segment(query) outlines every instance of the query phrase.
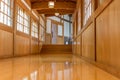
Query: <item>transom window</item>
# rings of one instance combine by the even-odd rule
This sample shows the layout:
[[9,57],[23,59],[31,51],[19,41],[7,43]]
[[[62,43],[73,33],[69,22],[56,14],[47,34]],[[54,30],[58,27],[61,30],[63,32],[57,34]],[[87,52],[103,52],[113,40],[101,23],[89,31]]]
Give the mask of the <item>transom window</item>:
[[92,7],[91,3],[92,5],[92,0],[84,0],[84,26],[91,15],[92,11]]
[[36,38],[38,38],[38,27],[37,23],[33,20],[32,21],[32,36]]
[[27,34],[29,34],[30,30],[30,17],[23,9],[18,6],[17,9],[17,30],[23,32]]
[[6,25],[11,27],[12,25],[13,20],[12,22],[13,19],[13,0],[0,0],[0,23],[2,23]]

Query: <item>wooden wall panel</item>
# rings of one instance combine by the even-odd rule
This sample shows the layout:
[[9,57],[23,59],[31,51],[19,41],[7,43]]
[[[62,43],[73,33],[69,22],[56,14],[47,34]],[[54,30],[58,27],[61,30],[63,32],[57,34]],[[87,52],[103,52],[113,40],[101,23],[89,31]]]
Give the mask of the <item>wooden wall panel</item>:
[[15,49],[14,47],[15,51],[14,55],[17,56],[27,55],[30,54],[30,39],[26,37],[21,37],[23,36],[16,35],[15,40]]
[[8,57],[13,56],[13,33],[8,32],[6,31],[0,30],[0,57]]
[[95,39],[94,32],[94,28],[93,24],[90,24],[88,28],[83,32],[82,37],[82,56],[86,57],[90,59],[95,60]]
[[78,48],[77,44],[78,46],[77,42],[78,44],[77,37],[74,41],[73,45],[74,49],[73,47],[73,52],[75,55],[79,53],[77,52],[79,48]]
[[104,64],[113,66],[114,68],[117,67],[120,69],[120,21],[119,23],[120,19],[120,7],[119,9],[120,2],[119,0],[115,0],[101,13],[102,14],[98,16],[96,20],[96,28],[97,32],[96,30],[97,46],[97,62],[103,63]]
[[76,54],[76,43],[75,39],[73,43],[72,50],[73,54]]
[[42,46],[42,41],[39,41],[39,54],[41,52]]
[[31,54],[35,54],[39,53],[39,49],[38,40],[36,40],[32,39],[31,42]]
[[74,42],[73,40],[72,47],[72,52],[74,55],[75,52],[75,50],[74,47],[75,49]]
[[81,52],[81,37],[80,35],[77,39],[77,52],[76,52],[80,57],[82,53]]
[[51,34],[47,34],[46,32],[46,34],[45,38],[46,36],[45,40],[45,44],[51,44]]
[[63,37],[59,36],[57,38],[57,44],[64,44],[64,40]]
[[76,40],[79,38],[76,38],[75,47],[75,54],[79,53],[77,52],[78,46],[77,47],[78,43],[77,45],[78,41]]

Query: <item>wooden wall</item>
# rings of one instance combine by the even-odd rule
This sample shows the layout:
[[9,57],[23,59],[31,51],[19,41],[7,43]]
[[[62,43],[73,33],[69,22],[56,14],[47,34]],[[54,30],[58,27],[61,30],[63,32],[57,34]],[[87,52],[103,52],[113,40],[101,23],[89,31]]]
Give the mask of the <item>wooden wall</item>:
[[120,53],[120,28],[119,30],[120,22],[119,24],[120,16],[120,7],[119,9],[120,2],[119,0],[115,0],[96,18],[96,43],[97,41],[96,45],[97,43],[96,49],[97,47],[96,51],[97,49],[97,61],[105,64],[112,65],[112,66],[120,69],[120,57],[119,59]]
[[85,57],[89,58],[90,59],[95,60],[95,48],[94,43],[95,39],[94,34],[94,28],[93,24],[90,24],[86,30],[82,33],[82,56]]
[[51,44],[52,37],[50,33],[46,33],[45,37],[46,39],[45,44]]
[[64,44],[64,40],[63,36],[58,36],[57,39],[57,44]]
[[[13,52],[13,34],[10,32],[2,30],[0,30],[0,57],[5,57],[12,56]],[[3,26],[1,26],[0,24],[1,27],[5,27]]]
[[26,55],[30,54],[30,39],[19,35],[16,35],[15,37],[15,41],[14,45],[15,43],[14,52],[15,50],[14,55],[17,56]]
[[[22,32],[16,30],[16,24],[17,16],[17,12],[16,8],[18,4],[21,8],[22,8],[27,11],[30,16],[30,19],[33,19],[39,23],[39,19],[36,18],[32,13],[32,11],[28,10],[28,8],[20,1],[22,0],[15,1],[17,0],[14,0],[14,10],[13,14],[14,14],[13,18],[14,16],[13,21],[13,26],[11,27],[5,25],[1,23],[0,24],[0,58],[11,57],[17,56],[21,56],[33,54],[40,53],[40,52],[42,45],[43,42],[40,41],[40,36],[37,38],[35,38],[31,36],[31,31],[29,35]],[[30,3],[30,2],[31,1],[27,0],[28,5],[31,6]],[[40,16],[36,13],[38,12],[35,12],[37,16]],[[30,27],[31,29],[31,24]]]
[[[106,0],[99,5],[95,5],[97,4],[94,2],[93,3],[93,12],[91,16],[87,22],[86,25],[83,25],[83,19],[84,21],[82,14],[82,10],[80,15],[78,12],[82,9],[80,4],[81,0],[78,0],[78,3],[77,8],[74,14],[73,15],[73,23],[74,27],[73,32],[74,30],[73,39],[74,37],[74,42],[77,42],[77,44],[73,44],[73,50],[74,54],[81,57],[81,58],[86,60],[109,72],[113,74],[118,77],[120,77],[120,49],[119,51],[120,45],[120,30],[119,28],[120,24],[119,22],[120,18],[120,10],[119,6],[120,4],[120,0]],[[77,32],[77,26],[79,24],[81,28],[81,30]],[[78,15],[81,20],[77,19],[76,16],[77,15]],[[77,25],[75,24],[78,23]]]
[[39,51],[38,39],[32,39],[31,44],[31,52],[32,54],[36,54],[40,52]]

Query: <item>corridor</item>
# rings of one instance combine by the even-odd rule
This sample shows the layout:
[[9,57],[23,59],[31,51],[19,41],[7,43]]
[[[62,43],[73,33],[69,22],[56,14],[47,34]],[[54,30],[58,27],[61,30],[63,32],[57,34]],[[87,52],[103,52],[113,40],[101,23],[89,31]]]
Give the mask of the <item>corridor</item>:
[[80,59],[80,58],[69,54],[63,55],[59,54],[55,55],[51,54],[52,55],[48,54],[49,55],[35,55],[23,57],[13,58],[0,60],[0,80],[120,80],[116,77],[108,73],[101,69],[94,66],[95,65],[90,64],[85,61]]
[[0,0],[0,80],[120,80],[120,0]]

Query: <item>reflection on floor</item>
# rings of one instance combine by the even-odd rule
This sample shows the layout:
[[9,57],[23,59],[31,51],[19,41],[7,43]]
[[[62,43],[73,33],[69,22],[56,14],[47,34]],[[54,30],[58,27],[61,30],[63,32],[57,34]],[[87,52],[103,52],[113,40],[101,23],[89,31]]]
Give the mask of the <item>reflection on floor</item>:
[[39,56],[41,55],[34,55],[36,56],[31,56],[23,57],[8,59],[0,60],[0,80],[120,80],[108,73],[86,62],[77,57],[70,55],[45,55]]

